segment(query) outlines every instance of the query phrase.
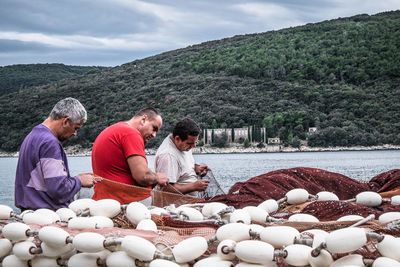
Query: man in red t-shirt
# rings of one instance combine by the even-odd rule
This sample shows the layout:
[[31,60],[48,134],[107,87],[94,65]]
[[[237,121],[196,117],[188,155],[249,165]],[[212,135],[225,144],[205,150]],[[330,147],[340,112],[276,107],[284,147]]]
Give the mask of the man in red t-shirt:
[[[158,184],[162,186],[167,184],[168,178],[163,173],[155,173],[148,168],[145,152],[145,143],[151,139],[155,138],[158,131],[162,125],[162,119],[159,113],[153,108],[147,108],[140,111],[136,114],[130,120],[119,122],[108,127],[101,132],[94,142],[92,152],[92,166],[94,174],[108,179],[114,181],[126,184],[150,188]],[[148,193],[137,196],[129,196],[129,201],[124,194],[108,189],[105,183],[99,182],[94,189],[93,199],[112,198],[124,203],[142,200],[151,195]]]

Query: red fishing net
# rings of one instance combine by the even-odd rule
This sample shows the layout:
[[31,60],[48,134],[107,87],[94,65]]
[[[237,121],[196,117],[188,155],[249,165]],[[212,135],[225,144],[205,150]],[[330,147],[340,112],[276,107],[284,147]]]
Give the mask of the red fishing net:
[[354,198],[359,193],[366,191],[371,191],[382,192],[392,190],[400,186],[400,169],[394,170],[376,176],[369,182],[364,182],[355,180],[344,175],[315,168],[302,168],[295,168],[278,170],[254,177],[244,182],[238,182],[232,186],[227,195],[222,195],[214,197],[212,201],[225,203],[225,204],[240,208],[250,205],[257,205],[267,199],[279,199],[284,197],[286,193],[292,189],[300,188],[304,188],[311,194],[316,194],[321,191],[328,191],[333,192],[342,200]]

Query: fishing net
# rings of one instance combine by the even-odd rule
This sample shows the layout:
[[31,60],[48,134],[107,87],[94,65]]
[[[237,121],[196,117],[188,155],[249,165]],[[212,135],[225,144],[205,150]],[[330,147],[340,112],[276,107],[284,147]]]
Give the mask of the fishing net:
[[155,206],[160,207],[164,207],[168,206],[172,204],[178,206],[185,204],[198,203],[204,202],[205,200],[204,198],[200,198],[191,196],[189,195],[185,195],[177,191],[175,193],[164,191],[161,189],[155,189],[151,192],[152,200],[152,205]]
[[208,169],[208,170],[207,174],[201,179],[205,179],[209,181],[209,183],[206,190],[201,192],[199,192],[199,197],[206,199],[208,199],[208,201],[211,201],[215,196],[220,195],[225,195],[225,193],[218,182],[213,173],[211,169]]
[[92,198],[96,200],[108,198],[117,200],[122,204],[128,204],[135,201],[141,201],[147,198],[151,197],[151,205],[159,207],[164,207],[173,204],[177,206],[192,203],[200,203],[205,201],[205,199],[212,199],[217,195],[225,195],[225,194],[218,182],[210,169],[205,176],[200,179],[207,179],[209,182],[207,189],[203,192],[199,192],[198,197],[183,194],[169,185],[163,188],[156,187],[153,190],[149,188],[130,185],[114,181],[101,177],[101,181],[95,184],[95,190]]
[[94,193],[92,197],[94,200],[105,199],[114,199],[118,201],[122,204],[127,204],[132,202],[139,201],[143,200],[151,196],[151,189],[149,188],[129,185],[122,183],[110,180],[103,177],[102,176],[101,180],[94,185]]
[[283,169],[270,172],[251,178],[247,181],[234,184],[226,195],[215,196],[212,201],[222,202],[235,207],[240,208],[250,205],[257,205],[263,201],[270,198],[277,199],[284,197],[286,193],[292,189],[299,188],[304,188],[311,194],[316,194],[322,191],[328,191],[333,192],[342,200],[354,198],[359,193],[366,191],[375,191],[381,193],[400,187],[400,170],[398,169],[383,173],[374,177],[368,182],[358,181],[341,174],[315,168],[299,168]]

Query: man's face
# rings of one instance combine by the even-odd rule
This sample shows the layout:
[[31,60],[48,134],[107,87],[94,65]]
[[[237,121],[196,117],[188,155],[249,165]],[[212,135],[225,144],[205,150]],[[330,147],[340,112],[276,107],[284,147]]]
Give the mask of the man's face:
[[174,142],[179,151],[188,151],[196,146],[198,140],[198,136],[191,136],[189,135],[187,139],[183,141],[179,136],[175,136],[174,138]]
[[138,129],[141,134],[145,143],[146,143],[150,140],[156,137],[157,133],[162,126],[162,119],[159,115],[153,118],[149,118],[147,115],[143,115],[143,116],[141,120],[141,127]]
[[60,141],[64,141],[72,137],[77,135],[77,131],[83,126],[83,123],[73,123],[70,118],[67,117],[62,119],[62,130],[58,138]]

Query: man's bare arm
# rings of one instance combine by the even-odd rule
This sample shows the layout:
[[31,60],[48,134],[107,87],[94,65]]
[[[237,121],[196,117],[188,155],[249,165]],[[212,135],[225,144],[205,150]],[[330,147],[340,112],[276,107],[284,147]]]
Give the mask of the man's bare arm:
[[171,184],[170,183],[171,187],[166,187],[165,190],[171,192],[176,193],[174,192],[178,191],[183,194],[192,193],[190,192],[199,191],[205,191],[207,188],[209,181],[204,179],[202,179],[195,182],[189,183],[177,183]]
[[163,186],[167,184],[168,180],[168,179],[164,174],[160,173],[156,173],[152,171],[148,168],[146,160],[142,156],[136,155],[128,157],[127,161],[133,178],[139,185],[144,186],[152,186],[158,184]]

